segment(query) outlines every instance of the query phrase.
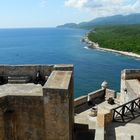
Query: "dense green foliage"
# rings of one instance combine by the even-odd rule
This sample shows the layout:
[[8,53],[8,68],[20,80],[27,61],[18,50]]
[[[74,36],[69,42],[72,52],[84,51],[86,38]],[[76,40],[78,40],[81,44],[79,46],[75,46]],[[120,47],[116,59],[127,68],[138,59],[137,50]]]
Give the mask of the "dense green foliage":
[[94,30],[96,32],[90,32],[88,37],[90,38],[88,39],[94,42],[98,42],[101,47],[113,49],[123,51],[133,52],[139,54],[140,54],[140,25],[117,25],[115,26],[105,26],[95,27]]

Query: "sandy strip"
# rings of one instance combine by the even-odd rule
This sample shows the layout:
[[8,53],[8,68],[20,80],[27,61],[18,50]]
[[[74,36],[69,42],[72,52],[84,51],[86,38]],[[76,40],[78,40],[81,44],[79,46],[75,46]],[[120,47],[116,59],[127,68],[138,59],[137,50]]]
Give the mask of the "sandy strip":
[[120,51],[112,49],[104,48],[100,47],[98,43],[93,42],[88,39],[87,35],[81,40],[86,43],[88,48],[100,50],[109,52],[116,53],[127,56],[138,58],[140,58],[140,55],[139,55],[135,53],[123,51]]

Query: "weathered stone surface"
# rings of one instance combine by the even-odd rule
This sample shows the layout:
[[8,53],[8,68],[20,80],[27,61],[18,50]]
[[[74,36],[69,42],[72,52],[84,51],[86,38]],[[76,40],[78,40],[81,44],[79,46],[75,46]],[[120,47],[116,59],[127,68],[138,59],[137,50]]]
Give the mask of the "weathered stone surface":
[[51,89],[60,89],[65,90],[66,88],[66,91],[69,87],[69,85],[71,78],[72,72],[70,71],[53,71],[49,78],[47,82],[44,86],[44,88]]
[[48,77],[53,70],[53,65],[0,65],[0,75],[3,75],[6,79],[6,75],[7,77],[10,76],[19,76],[17,75],[22,76],[30,76],[32,79],[32,81],[35,80],[36,75],[39,70],[42,76],[46,76],[47,75]]
[[13,97],[8,97],[9,105],[9,107],[5,109],[4,116],[5,134],[5,140],[19,140],[17,139],[24,140],[30,139],[33,140],[43,140],[44,138],[44,124],[43,105],[43,98],[41,97],[19,97],[11,96]]
[[121,87],[120,92],[121,90],[120,98],[120,102],[123,103],[127,102],[140,96],[140,81],[139,83],[140,75],[140,69],[125,69],[127,70],[123,70],[121,74]]
[[2,110],[0,110],[0,140],[5,140],[5,136],[4,125],[4,119]]
[[60,65],[56,64],[58,65],[54,65],[54,70],[65,71],[73,71],[73,65],[68,65],[60,64],[62,65],[58,64]]
[[46,140],[56,140],[54,139],[61,140],[70,140],[72,139],[73,121],[73,94],[72,96],[73,89],[72,76],[72,72],[68,71],[53,71],[48,80],[43,90],[44,98],[44,107],[45,125],[45,134]]
[[39,85],[31,84],[33,83],[30,83],[26,84],[9,84],[1,85],[0,88],[0,97],[6,96],[10,95],[8,96],[43,96],[42,86],[38,84]]
[[[69,140],[69,116],[68,109],[69,111],[69,106],[68,97],[67,99],[65,95],[63,98],[63,100],[59,92],[55,92],[57,93],[48,93],[48,96],[44,98],[45,102],[44,104],[45,112],[44,111],[45,119],[45,125],[46,127],[45,132],[46,136],[46,140],[51,140],[55,139],[60,140]],[[48,100],[47,102],[45,101]]]
[[[4,76],[20,76],[21,74],[27,76],[32,76],[33,80],[38,69],[43,76],[48,76],[52,74],[43,88],[40,84],[36,85],[32,83],[20,84],[4,84],[0,86],[0,140],[72,140],[73,130],[73,125],[74,121],[73,117],[73,75],[72,71],[68,71],[67,66],[66,67],[66,71],[60,70],[62,71],[53,71],[55,66],[51,65],[39,65],[23,66],[25,65],[19,66],[11,66],[7,65],[3,66],[0,66],[0,73]],[[61,68],[65,70],[65,67]]]
[[126,69],[122,71],[121,74],[121,78],[126,80],[131,79],[139,79],[140,77],[140,70],[138,69]]

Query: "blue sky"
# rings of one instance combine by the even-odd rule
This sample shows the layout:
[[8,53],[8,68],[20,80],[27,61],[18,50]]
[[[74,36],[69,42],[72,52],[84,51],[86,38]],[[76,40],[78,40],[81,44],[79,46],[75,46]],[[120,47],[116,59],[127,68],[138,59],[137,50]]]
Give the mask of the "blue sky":
[[87,21],[97,17],[114,15],[117,14],[122,14],[139,13],[140,11],[140,0],[0,0],[0,28],[7,28],[28,27],[52,27],[69,22],[74,22],[79,23],[77,22]]

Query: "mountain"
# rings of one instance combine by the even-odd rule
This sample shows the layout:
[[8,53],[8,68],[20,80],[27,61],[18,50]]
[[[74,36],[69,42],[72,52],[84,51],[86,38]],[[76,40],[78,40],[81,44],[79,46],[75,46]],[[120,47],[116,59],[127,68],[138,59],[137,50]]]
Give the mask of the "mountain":
[[59,28],[67,27],[68,28],[78,28],[78,24],[74,23],[65,23],[67,24],[56,26]]
[[97,18],[92,20],[88,22],[82,22],[78,24],[74,23],[69,23],[62,25],[56,27],[58,27],[65,28],[63,27],[74,28],[84,28],[93,26],[104,25],[121,25],[128,24],[126,25],[130,24],[128,25],[135,24],[140,24],[140,13],[134,13],[136,14],[124,15],[126,16],[122,15],[119,15],[104,17]]

